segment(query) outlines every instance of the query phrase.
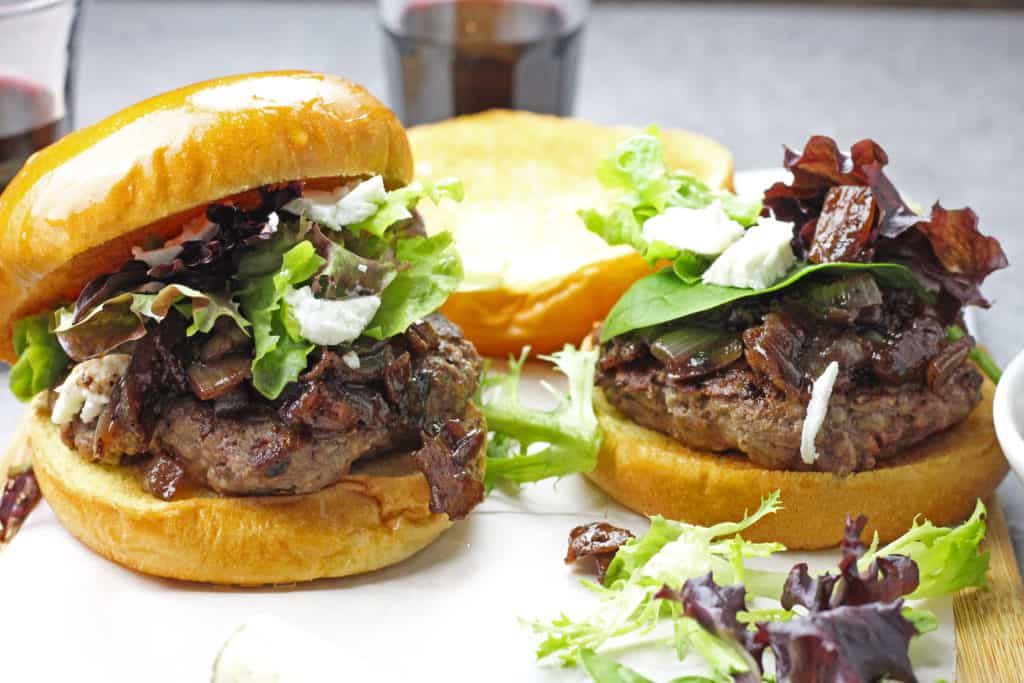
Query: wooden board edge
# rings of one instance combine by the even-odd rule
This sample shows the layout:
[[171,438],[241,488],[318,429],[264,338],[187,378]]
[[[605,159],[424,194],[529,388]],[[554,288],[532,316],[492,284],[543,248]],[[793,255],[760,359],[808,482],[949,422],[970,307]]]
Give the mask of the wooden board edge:
[[987,532],[985,545],[990,554],[990,591],[976,590],[964,591],[954,596],[953,602],[957,643],[956,669],[958,683],[985,683],[1021,680],[1024,670],[1024,589],[1005,518],[997,498],[993,496],[986,503],[988,510]]

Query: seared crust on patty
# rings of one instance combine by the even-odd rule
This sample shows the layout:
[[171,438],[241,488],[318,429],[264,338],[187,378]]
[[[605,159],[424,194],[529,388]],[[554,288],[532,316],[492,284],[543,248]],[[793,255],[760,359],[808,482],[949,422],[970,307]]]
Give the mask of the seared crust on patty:
[[303,429],[283,423],[271,409],[255,406],[249,414],[218,417],[211,402],[200,401],[190,396],[182,396],[169,405],[157,428],[156,439],[162,449],[178,458],[194,481],[203,483],[219,493],[230,495],[259,495],[314,492],[337,481],[348,472],[353,462],[359,458],[402,445],[401,435],[395,435],[383,424],[363,426],[341,432]]
[[846,391],[832,393],[826,420],[815,439],[820,458],[811,466],[802,461],[800,455],[801,430],[808,403],[765,385],[747,365],[742,363],[698,381],[675,381],[662,369],[621,366],[597,373],[597,381],[609,402],[637,423],[669,435],[691,448],[719,452],[741,450],[756,465],[770,469],[831,471],[841,475],[872,469],[884,460],[900,454],[905,448],[964,419],[980,398],[981,376],[970,363],[963,363],[940,388],[933,389],[923,382],[895,386],[876,384],[851,387]]

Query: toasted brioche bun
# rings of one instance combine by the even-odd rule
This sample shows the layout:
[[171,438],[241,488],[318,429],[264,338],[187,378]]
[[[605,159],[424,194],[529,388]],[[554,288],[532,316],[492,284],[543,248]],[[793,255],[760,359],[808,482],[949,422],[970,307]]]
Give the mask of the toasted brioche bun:
[[[465,185],[465,201],[436,208],[425,202],[420,205],[428,230],[452,230],[466,269],[466,280],[442,308],[486,356],[514,354],[528,343],[535,352],[550,352],[581,339],[635,280],[651,272],[641,258],[629,247],[610,247],[585,228],[576,211],[604,205],[609,199],[594,176],[598,163],[612,153],[617,143],[639,130],[607,127],[577,120],[528,113],[497,110],[414,128],[409,131],[419,178],[459,177]],[[705,137],[682,131],[664,131],[663,136],[668,166],[687,170],[713,187],[732,187],[732,157],[724,147]]]
[[[423,474],[415,468],[407,454],[396,454],[358,463],[353,473],[334,485],[313,494],[297,496],[223,497],[205,489],[188,492],[163,502],[142,488],[135,468],[88,463],[61,441],[58,426],[50,423],[45,401],[37,398],[23,420],[10,448],[29,450],[42,493],[64,527],[95,552],[126,567],[157,576],[210,583],[242,585],[280,584],[363,573],[398,563],[428,545],[452,524],[446,515],[429,512],[429,488]],[[475,454],[483,468],[485,446]],[[470,404],[466,417],[478,413]]]
[[595,409],[605,436],[596,469],[587,476],[619,502],[638,513],[663,516],[701,525],[742,519],[746,511],[755,511],[763,497],[780,490],[783,508],[742,533],[747,540],[780,542],[792,549],[815,549],[836,546],[842,538],[846,514],[868,516],[866,539],[876,531],[883,543],[904,534],[918,514],[938,525],[956,524],[970,515],[978,499],[992,494],[1009,469],[996,439],[992,417],[993,383],[985,381],[980,402],[962,423],[934,435],[876,469],[841,478],[828,473],[760,469],[742,455],[696,451],[659,432],[637,425],[610,404],[600,390],[596,390]]
[[412,175],[411,152],[401,125],[394,115],[362,87],[340,78],[305,72],[270,72],[223,78],[189,86],[140,102],[94,125],[77,131],[32,156],[0,197],[0,359],[14,361],[11,330],[15,319],[77,296],[84,284],[99,274],[116,270],[130,258],[131,247],[142,244],[151,235],[165,238],[180,232],[182,222],[198,214],[206,204],[267,184],[306,179],[332,179],[381,174],[390,188],[408,183]]

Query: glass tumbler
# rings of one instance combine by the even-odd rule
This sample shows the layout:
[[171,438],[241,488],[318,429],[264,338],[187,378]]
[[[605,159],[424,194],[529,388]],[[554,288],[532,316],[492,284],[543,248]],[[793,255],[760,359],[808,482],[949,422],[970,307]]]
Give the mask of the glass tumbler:
[[75,65],[76,29],[80,6],[79,0],[0,0],[0,192],[31,154],[55,141],[72,128],[71,104]]
[[589,9],[590,0],[378,0],[379,18],[385,39],[385,56],[390,104],[406,126],[497,108],[516,109],[559,115],[572,114],[584,22]]

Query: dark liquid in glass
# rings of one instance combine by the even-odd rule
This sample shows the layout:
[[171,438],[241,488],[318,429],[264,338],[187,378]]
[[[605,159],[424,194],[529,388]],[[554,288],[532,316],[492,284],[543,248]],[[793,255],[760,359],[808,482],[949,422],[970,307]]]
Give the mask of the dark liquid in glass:
[[449,1],[412,4],[401,17],[399,30],[385,26],[387,63],[391,100],[405,125],[413,125],[494,108],[520,109],[568,116],[572,111],[582,26],[569,28],[560,9],[537,2],[494,0]]
[[34,152],[54,142],[67,132],[65,126],[65,117],[57,112],[57,103],[51,92],[25,81],[0,77],[0,191],[4,188],[27,158]]

